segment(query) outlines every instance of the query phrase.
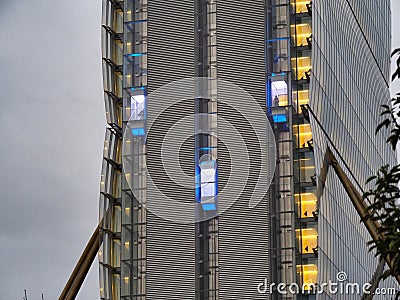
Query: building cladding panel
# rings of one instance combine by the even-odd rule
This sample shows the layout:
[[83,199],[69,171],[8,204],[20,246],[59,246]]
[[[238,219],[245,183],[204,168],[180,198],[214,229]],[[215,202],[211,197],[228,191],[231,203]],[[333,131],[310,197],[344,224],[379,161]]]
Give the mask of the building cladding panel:
[[[256,208],[250,209],[248,197],[242,197],[228,210],[219,217],[219,299],[266,299],[266,295],[257,294],[257,284],[268,278],[269,263],[268,252],[268,204],[266,198]],[[226,0],[217,2],[217,44],[218,78],[226,80],[239,86],[246,91],[258,102],[261,107],[265,108],[265,74],[264,51],[265,36],[264,25],[264,2],[251,0],[243,1]],[[220,182],[228,180],[231,170],[229,152],[218,151],[218,169]],[[229,121],[229,116],[233,115],[229,108],[218,104],[218,115],[220,119],[226,119],[233,124],[240,131],[242,129],[248,132],[245,124],[241,122],[239,117]],[[218,129],[219,136],[229,136],[223,122],[218,122]],[[257,177],[249,176],[248,185],[257,182]],[[234,200],[238,195],[228,192],[225,196]],[[229,92],[219,90],[219,94],[229,95]],[[218,200],[222,202],[228,201],[220,195]],[[220,140],[218,149],[223,149]],[[235,99],[235,93],[230,95]],[[250,138],[248,133],[243,135]],[[246,195],[252,194],[249,190]]]
[[[387,148],[383,134],[374,135],[375,127],[379,122],[380,104],[389,103],[388,84],[389,80],[390,22],[390,5],[388,0],[377,1],[337,0],[314,0],[312,6],[312,70],[310,86],[310,106],[352,171],[358,182],[362,183],[383,164],[395,162],[393,153]],[[254,175],[260,169],[254,165],[243,193],[230,209],[218,218],[218,281],[215,299],[269,299],[269,295],[257,293],[257,286],[270,276],[268,198],[264,195],[257,195],[264,199],[257,207],[249,209],[249,196],[258,178]],[[266,100],[265,67],[265,13],[264,0],[223,0],[217,2],[217,64],[218,78],[234,83],[249,93],[265,111]],[[324,191],[319,196],[318,235],[318,282],[334,281],[339,271],[347,272],[350,282],[368,283],[378,263],[372,253],[368,253],[366,243],[370,239],[336,175],[331,171],[327,177]],[[147,86],[140,86],[140,90],[150,93],[173,81],[194,76],[196,63],[194,29],[194,1],[154,0],[124,1],[144,7],[148,21],[144,38],[148,50],[141,54],[146,57]],[[196,299],[196,233],[195,224],[183,225],[167,221],[149,212],[146,219],[146,264],[145,268],[146,290],[138,299]],[[147,96],[147,124],[153,124],[147,139],[147,166],[150,175],[146,180],[155,182],[157,187],[147,184],[146,199],[148,204],[159,199],[160,192],[182,203],[195,202],[194,182],[187,182],[184,186],[176,184],[161,169],[161,146],[167,133],[173,124],[184,117],[195,113],[194,99],[188,99],[187,94],[177,92],[172,96],[166,95],[153,101]],[[116,7],[117,14],[111,13],[120,23],[109,21],[103,31],[108,34],[104,39],[105,79],[106,101],[111,111],[120,112],[122,89],[113,83],[121,74],[120,62],[112,62],[107,52],[110,42],[120,45],[122,8],[120,2],[103,0],[106,8],[111,5]],[[111,239],[106,234],[101,261],[101,299],[119,299],[118,285],[123,286],[125,278],[119,275],[120,261],[113,261],[110,248]],[[257,158],[257,140],[252,134],[246,134],[249,125],[227,106],[220,102],[218,106],[218,135],[228,137],[231,130],[220,119],[229,120],[243,136],[249,150]],[[173,136],[170,143],[176,143],[180,153],[179,164],[187,174],[194,176],[195,146],[194,139],[187,139],[184,143]],[[230,178],[232,160],[223,141],[218,140],[218,172],[219,186],[223,187]],[[330,143],[316,122],[311,118],[316,168],[318,176],[326,148]],[[122,125],[119,117],[107,111],[109,125],[113,128],[112,135],[105,137],[108,144],[114,138],[120,143],[118,131]],[[115,203],[109,202],[107,196],[115,188],[106,186],[102,192],[103,214],[108,211],[109,207],[120,208],[120,192],[118,188]],[[114,157],[115,164],[103,167],[103,173],[118,174],[113,168],[120,165],[122,159]],[[221,203],[239,197],[233,190],[218,196]],[[169,201],[156,204],[178,218],[180,211],[174,211]],[[188,135],[195,132],[194,125],[184,129]],[[138,91],[137,87],[124,86],[125,91]],[[278,6],[289,6],[288,1],[277,1]],[[316,299],[329,299],[329,294],[318,295]],[[114,235],[117,243],[121,228],[117,228]],[[159,115],[161,100],[166,110]],[[137,297],[128,293],[123,298]],[[113,176],[105,174],[106,182]],[[231,97],[241,99],[236,93]]]
[[[172,81],[194,76],[194,2],[186,0],[177,2],[172,0],[162,1],[148,1],[148,89],[150,93]],[[147,299],[194,299],[195,295],[195,224],[185,225],[168,222],[150,213],[147,217]],[[194,202],[194,189],[184,189],[180,186],[170,182],[167,174],[157,174],[160,164],[160,149],[164,138],[173,123],[186,116],[194,113],[194,100],[177,104],[160,116],[157,116],[159,103],[149,97],[147,105],[148,117],[148,124],[154,124],[147,141],[147,167],[152,174],[152,179],[157,181],[158,186],[162,192],[178,201],[189,201]],[[194,173],[194,141],[182,145],[185,154],[180,164],[192,167]],[[149,202],[158,198],[158,190],[148,185],[147,198]],[[171,102],[179,98],[179,93],[174,100],[169,94],[163,101]],[[170,203],[165,202],[165,209],[169,209]],[[180,148],[180,140],[175,142]],[[194,132],[194,127],[188,131]]]
[[162,86],[175,80],[186,78],[190,78],[194,76],[194,1],[186,0],[178,1],[168,0],[166,1],[149,1],[148,4],[148,69],[149,82],[148,83],[149,93]]
[[[255,195],[263,200],[254,208],[249,208],[253,185],[257,184],[257,166],[251,166],[251,172],[242,193],[238,194],[236,189],[221,192],[218,198],[220,203],[228,203],[235,199],[235,203],[225,212],[219,216],[219,299],[266,299],[266,295],[257,293],[257,285],[269,277],[269,259],[268,252],[269,246],[268,229],[268,199],[263,195]],[[247,179],[231,177],[231,163],[237,163],[242,160],[236,156],[233,160],[227,153],[219,151],[218,156],[220,182],[226,181],[239,187]],[[230,108],[220,105],[218,111],[219,117],[230,121],[228,115],[232,115],[236,121],[240,120]],[[257,141],[253,141],[253,136],[248,135],[245,139],[249,153],[257,155]],[[219,136],[229,136],[231,128],[225,126],[224,122],[219,122],[218,127]],[[236,122],[235,126],[238,131],[250,132],[246,122]],[[218,144],[219,150],[224,148],[221,140]],[[243,161],[245,161],[247,154],[243,152]]]
[[[365,35],[368,45],[371,49],[374,57],[378,64],[379,68],[387,79],[387,82],[389,82],[390,65],[389,60],[389,55],[391,48],[391,28],[390,5],[390,1],[388,0],[379,1],[369,0],[364,1],[352,0],[347,0],[355,17],[359,26],[362,30],[363,35]],[[374,10],[370,8],[374,6]]]
[[258,0],[248,0],[242,1],[226,0],[217,3],[217,41],[218,78],[226,80],[239,86],[251,94],[261,107],[265,107],[265,56],[264,54],[265,32],[264,1]]
[[[374,135],[375,127],[379,122],[380,104],[389,104],[388,77],[389,70],[390,34],[390,6],[388,1],[313,0],[313,22],[312,67],[310,105],[328,135],[351,170],[352,174],[342,165],[349,177],[353,175],[365,191],[364,181],[382,165],[395,163],[395,157],[385,143],[383,134]],[[342,271],[347,273],[349,282],[365,283],[370,281],[378,263],[373,253],[369,253],[366,244],[371,238],[365,228],[361,226],[359,218],[338,179],[331,169],[327,178],[324,190],[320,196],[319,221],[319,250],[318,263],[320,270],[318,277],[318,282],[326,282],[330,279],[335,279],[338,272]],[[317,175],[321,168],[326,147],[331,145],[315,121],[311,118]],[[358,299],[358,295],[346,295],[346,299]],[[387,287],[395,287],[394,282],[386,281]],[[319,299],[328,299],[328,295],[324,294]],[[378,299],[390,299],[390,296],[382,296]]]

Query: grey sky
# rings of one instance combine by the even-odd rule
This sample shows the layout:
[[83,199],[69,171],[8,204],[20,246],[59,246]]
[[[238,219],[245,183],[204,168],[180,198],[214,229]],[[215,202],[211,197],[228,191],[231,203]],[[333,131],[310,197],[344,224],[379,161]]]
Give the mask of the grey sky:
[[[100,172],[105,123],[101,73],[100,29],[101,19],[101,0],[71,1],[27,0],[14,0],[0,6],[0,38],[1,42],[0,59],[0,84],[1,88],[0,131],[2,138],[0,145],[0,163],[2,171],[0,183],[1,196],[0,223],[0,299],[22,299],[24,288],[28,290],[30,300],[40,299],[41,292],[45,292],[45,299],[58,299],[59,294],[80,254],[97,223]],[[98,286],[97,265],[94,265],[78,299],[98,299]]]
[[[30,300],[40,299],[40,293],[44,292],[46,300],[57,299],[86,243],[97,223],[99,186],[103,140],[105,127],[104,108],[102,92],[100,37],[101,11],[101,0],[72,1],[26,0],[0,1],[0,83],[1,90],[0,125],[0,148],[2,172],[0,183],[1,196],[0,227],[0,300],[22,299],[24,288],[28,290]],[[78,296],[79,300],[98,299],[98,270],[97,262],[92,268]],[[400,20],[400,1],[395,0],[392,8],[394,20]],[[395,46],[400,46],[400,30],[393,30],[393,41]],[[400,27],[398,21],[393,28]]]

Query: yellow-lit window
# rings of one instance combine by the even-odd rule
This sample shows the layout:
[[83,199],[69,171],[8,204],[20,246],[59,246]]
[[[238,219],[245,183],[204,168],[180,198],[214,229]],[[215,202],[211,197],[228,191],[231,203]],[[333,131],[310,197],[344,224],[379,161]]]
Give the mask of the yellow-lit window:
[[296,236],[298,240],[299,244],[299,247],[301,247],[301,253],[304,254],[310,254],[314,253],[313,250],[317,247],[318,243],[318,234],[315,228],[307,228],[305,229],[296,229]]
[[108,157],[109,156],[108,152],[109,154],[109,141],[107,140],[104,141],[103,155],[104,157]]
[[129,234],[123,234],[125,235],[125,239],[129,239],[129,240],[125,240],[122,247],[121,248],[121,259],[123,260],[130,257],[130,248],[131,242],[130,244],[130,238]]
[[126,207],[125,210],[125,216],[127,220],[129,220],[131,212],[131,208],[130,207]]
[[294,41],[296,41],[296,45],[299,46],[306,46],[309,44],[308,43],[307,39],[311,37],[312,32],[311,28],[309,24],[300,24],[296,25],[292,25],[291,28],[291,34]]
[[301,0],[295,1],[297,0],[292,0],[291,3],[293,8],[296,12],[297,13],[303,13],[308,12],[307,5],[311,3],[311,0]]
[[316,284],[318,279],[318,269],[317,265],[313,264],[310,264],[306,265],[297,265],[297,272],[300,276],[301,280],[301,285],[305,285],[304,291],[305,290],[310,290],[310,287],[307,287],[307,284]]
[[279,106],[287,106],[288,104],[288,99],[287,95],[280,95],[278,96],[279,102]]
[[276,80],[271,83],[272,94],[273,98],[273,105],[274,107],[281,106],[287,106],[288,104],[288,92],[287,83],[283,80]]
[[299,106],[309,104],[309,90],[301,90],[293,92],[293,99],[297,100]]
[[300,218],[308,218],[313,216],[313,212],[315,212],[317,208],[317,198],[315,194],[313,193],[303,193],[299,194],[295,194],[295,199],[296,203],[298,206],[298,213],[300,214]]
[[312,139],[312,135],[311,128],[310,124],[302,124],[300,125],[295,125],[294,128],[294,133],[298,142],[298,146],[299,148],[303,148],[308,147],[307,141],[309,141]]
[[129,276],[125,276],[124,275],[122,284],[121,289],[121,295],[122,297],[127,296],[131,295],[130,294],[130,280]]
[[292,67],[294,72],[295,72],[297,80],[304,79],[306,79],[310,74],[309,75],[311,68],[311,61],[310,57],[299,57],[297,58],[292,58],[291,63],[292,61]]
[[132,16],[135,14],[132,14],[132,12],[131,8],[127,8],[125,11],[125,17],[127,22],[133,21]]

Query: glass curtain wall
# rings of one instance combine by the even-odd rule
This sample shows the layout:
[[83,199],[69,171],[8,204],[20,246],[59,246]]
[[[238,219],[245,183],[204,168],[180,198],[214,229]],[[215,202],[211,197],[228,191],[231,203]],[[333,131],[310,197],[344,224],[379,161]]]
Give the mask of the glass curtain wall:
[[[268,27],[266,43],[267,63],[267,102],[268,112],[275,131],[278,155],[278,161],[274,184],[272,188],[275,198],[271,206],[272,235],[277,235],[271,250],[273,254],[272,266],[276,269],[275,276],[271,282],[296,282],[301,286],[305,284],[316,284],[318,271],[317,258],[318,241],[316,181],[312,134],[309,121],[303,113],[304,105],[308,104],[311,69],[312,25],[311,21],[312,13],[312,1],[287,1],[276,0],[269,1],[270,21],[267,20]],[[308,291],[303,294],[289,296],[285,294],[285,299],[292,297],[298,299],[313,299],[316,295],[310,295]],[[281,299],[282,295],[274,294],[272,299]]]
[[122,117],[123,75],[122,67],[123,63],[123,1],[113,1],[103,0],[102,5],[102,49],[103,71],[103,83],[106,114],[106,118],[108,125],[105,138],[103,156],[103,162],[101,178],[100,197],[100,215],[102,240],[103,240],[99,253],[100,283],[100,299],[120,299],[121,259],[121,191],[122,169],[121,155],[122,143]]
[[195,144],[196,204],[196,216],[205,221],[201,221],[196,224],[196,299],[218,299],[218,220],[217,216],[218,206],[216,196],[218,191],[217,166],[217,68],[216,1],[195,1],[195,42],[195,76],[204,78],[196,82],[195,109]]
[[[102,47],[104,94],[108,127],[106,132],[101,180],[100,210],[101,230],[103,241],[99,254],[100,274],[100,298],[113,300],[126,299],[144,299],[146,266],[145,262],[146,252],[145,244],[146,214],[141,204],[146,201],[144,165],[145,151],[144,139],[146,112],[147,57],[147,1],[142,0],[122,1],[103,0],[102,15]],[[127,126],[131,133],[128,140],[122,142],[122,134]],[[122,168],[122,155],[126,160],[128,156],[131,162]],[[127,182],[134,182],[132,190]]]
[[315,299],[315,295],[309,295],[316,292],[306,285],[315,285],[318,281],[318,265],[317,261],[318,249],[318,203],[316,195],[316,176],[315,163],[313,149],[313,136],[307,115],[303,114],[305,107],[308,103],[309,99],[309,91],[311,71],[311,64],[312,58],[311,54],[312,44],[312,1],[291,1],[292,12],[290,29],[291,33],[292,56],[291,60],[292,66],[292,74],[294,81],[292,93],[296,109],[296,113],[294,117],[293,129],[295,144],[294,151],[294,155],[296,227],[296,268],[297,282],[304,287],[303,294],[298,295],[297,299]]
[[146,211],[143,206],[146,202],[146,148],[145,141],[147,110],[147,0],[124,0],[124,48],[123,81],[123,129],[125,133],[124,138],[123,159],[124,165],[122,183],[122,226],[121,241],[122,245],[121,262],[121,299],[144,300],[146,291]]

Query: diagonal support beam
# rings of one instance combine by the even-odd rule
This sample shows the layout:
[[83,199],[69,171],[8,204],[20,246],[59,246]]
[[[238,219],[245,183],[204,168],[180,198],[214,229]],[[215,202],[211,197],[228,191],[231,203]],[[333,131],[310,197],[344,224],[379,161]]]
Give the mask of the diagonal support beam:
[[58,300],[71,300],[75,299],[94,260],[97,254],[99,249],[102,242],[102,236],[100,233],[100,229],[102,225],[102,220],[96,228],[83,252],[74,269]]
[[[362,196],[355,187],[351,181],[341,167],[332,152],[328,147],[326,151],[326,156],[327,160],[334,170],[346,191],[362,221],[371,236],[374,241],[384,238],[384,235],[379,233],[379,230],[381,226],[378,222],[372,220],[372,216]],[[387,256],[385,260],[390,269],[394,269],[393,258]],[[400,285],[400,275],[395,277]]]

